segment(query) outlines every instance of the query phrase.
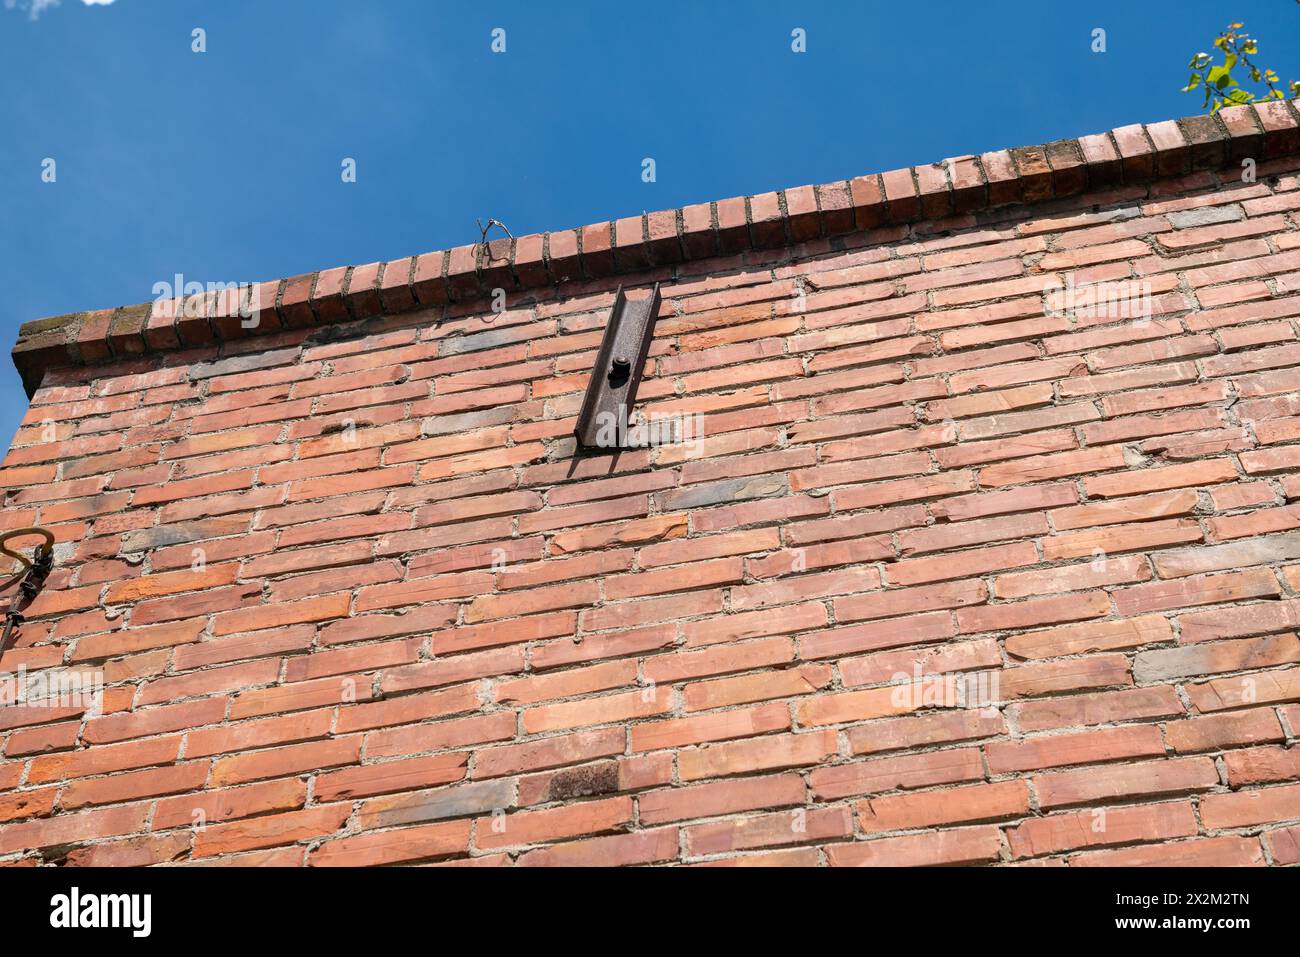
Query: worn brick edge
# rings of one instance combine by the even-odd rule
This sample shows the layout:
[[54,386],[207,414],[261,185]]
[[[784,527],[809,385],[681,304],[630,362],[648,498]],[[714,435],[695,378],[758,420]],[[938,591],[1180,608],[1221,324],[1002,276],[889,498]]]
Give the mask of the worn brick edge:
[[234,295],[218,294],[62,315],[23,324],[11,354],[30,398],[47,370],[211,344],[279,331],[473,302],[498,289],[518,293],[753,250],[771,249],[888,225],[936,219],[1001,206],[1036,203],[1118,185],[1140,183],[1238,164],[1244,159],[1268,160],[1300,152],[1300,119],[1293,100],[1230,107],[1216,114],[1127,126],[1075,139],[950,158],[937,163],[860,176],[849,180],[702,203],[558,231],[476,243],[389,261],[333,268],[255,285],[262,308],[256,328],[242,327]]

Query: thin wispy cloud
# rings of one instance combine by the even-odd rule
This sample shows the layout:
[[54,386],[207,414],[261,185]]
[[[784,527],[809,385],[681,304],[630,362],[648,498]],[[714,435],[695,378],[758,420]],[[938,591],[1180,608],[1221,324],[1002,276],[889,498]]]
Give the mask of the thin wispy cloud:
[[[59,5],[61,0],[4,0],[4,7],[8,10],[15,10],[26,11],[30,20],[36,20],[45,10]],[[89,6],[102,5],[106,6],[114,2],[114,0],[80,0],[84,5]]]

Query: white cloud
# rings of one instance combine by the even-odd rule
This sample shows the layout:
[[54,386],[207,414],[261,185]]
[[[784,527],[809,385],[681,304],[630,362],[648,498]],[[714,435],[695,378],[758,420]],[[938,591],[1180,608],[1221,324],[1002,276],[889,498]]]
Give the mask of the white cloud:
[[[4,0],[4,8],[10,10],[16,9],[27,11],[31,20],[36,20],[47,9],[59,5],[60,0]],[[98,5],[109,5],[115,0],[82,0],[83,4],[87,6]]]

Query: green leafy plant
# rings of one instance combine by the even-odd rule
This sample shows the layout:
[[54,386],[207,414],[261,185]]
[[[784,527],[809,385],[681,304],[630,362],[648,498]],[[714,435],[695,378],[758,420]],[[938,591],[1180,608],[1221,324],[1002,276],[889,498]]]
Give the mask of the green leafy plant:
[[[1196,54],[1188,64],[1193,72],[1182,92],[1192,92],[1199,89],[1204,91],[1204,107],[1212,114],[1227,106],[1300,96],[1300,80],[1288,84],[1289,94],[1282,91],[1278,75],[1272,70],[1260,67],[1252,58],[1258,54],[1258,41],[1242,31],[1243,23],[1233,22],[1214,40],[1214,46],[1223,54],[1223,62],[1216,64],[1214,55],[1202,52]],[[1247,77],[1257,88],[1255,92],[1241,86],[1236,77]]]

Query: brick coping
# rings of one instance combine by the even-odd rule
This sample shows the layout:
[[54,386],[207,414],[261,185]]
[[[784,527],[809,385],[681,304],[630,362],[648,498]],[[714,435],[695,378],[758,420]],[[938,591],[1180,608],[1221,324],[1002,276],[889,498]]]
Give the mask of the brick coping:
[[[1182,176],[1194,171],[1219,169],[1251,158],[1262,161],[1300,153],[1300,117],[1292,100],[1228,107],[1217,114],[1126,126],[1103,133],[949,159],[836,182],[701,203],[563,230],[471,244],[382,262],[340,267],[254,284],[237,293],[206,293],[196,297],[66,314],[23,324],[11,354],[30,398],[48,370],[215,344],[292,329],[334,324],[422,309],[462,306],[503,290],[507,293],[557,288],[568,282],[603,279],[754,250],[769,250],[890,225],[901,225],[1016,204],[1033,204],[1104,188]],[[256,327],[246,328],[239,319],[236,296],[253,295],[263,304]]]

